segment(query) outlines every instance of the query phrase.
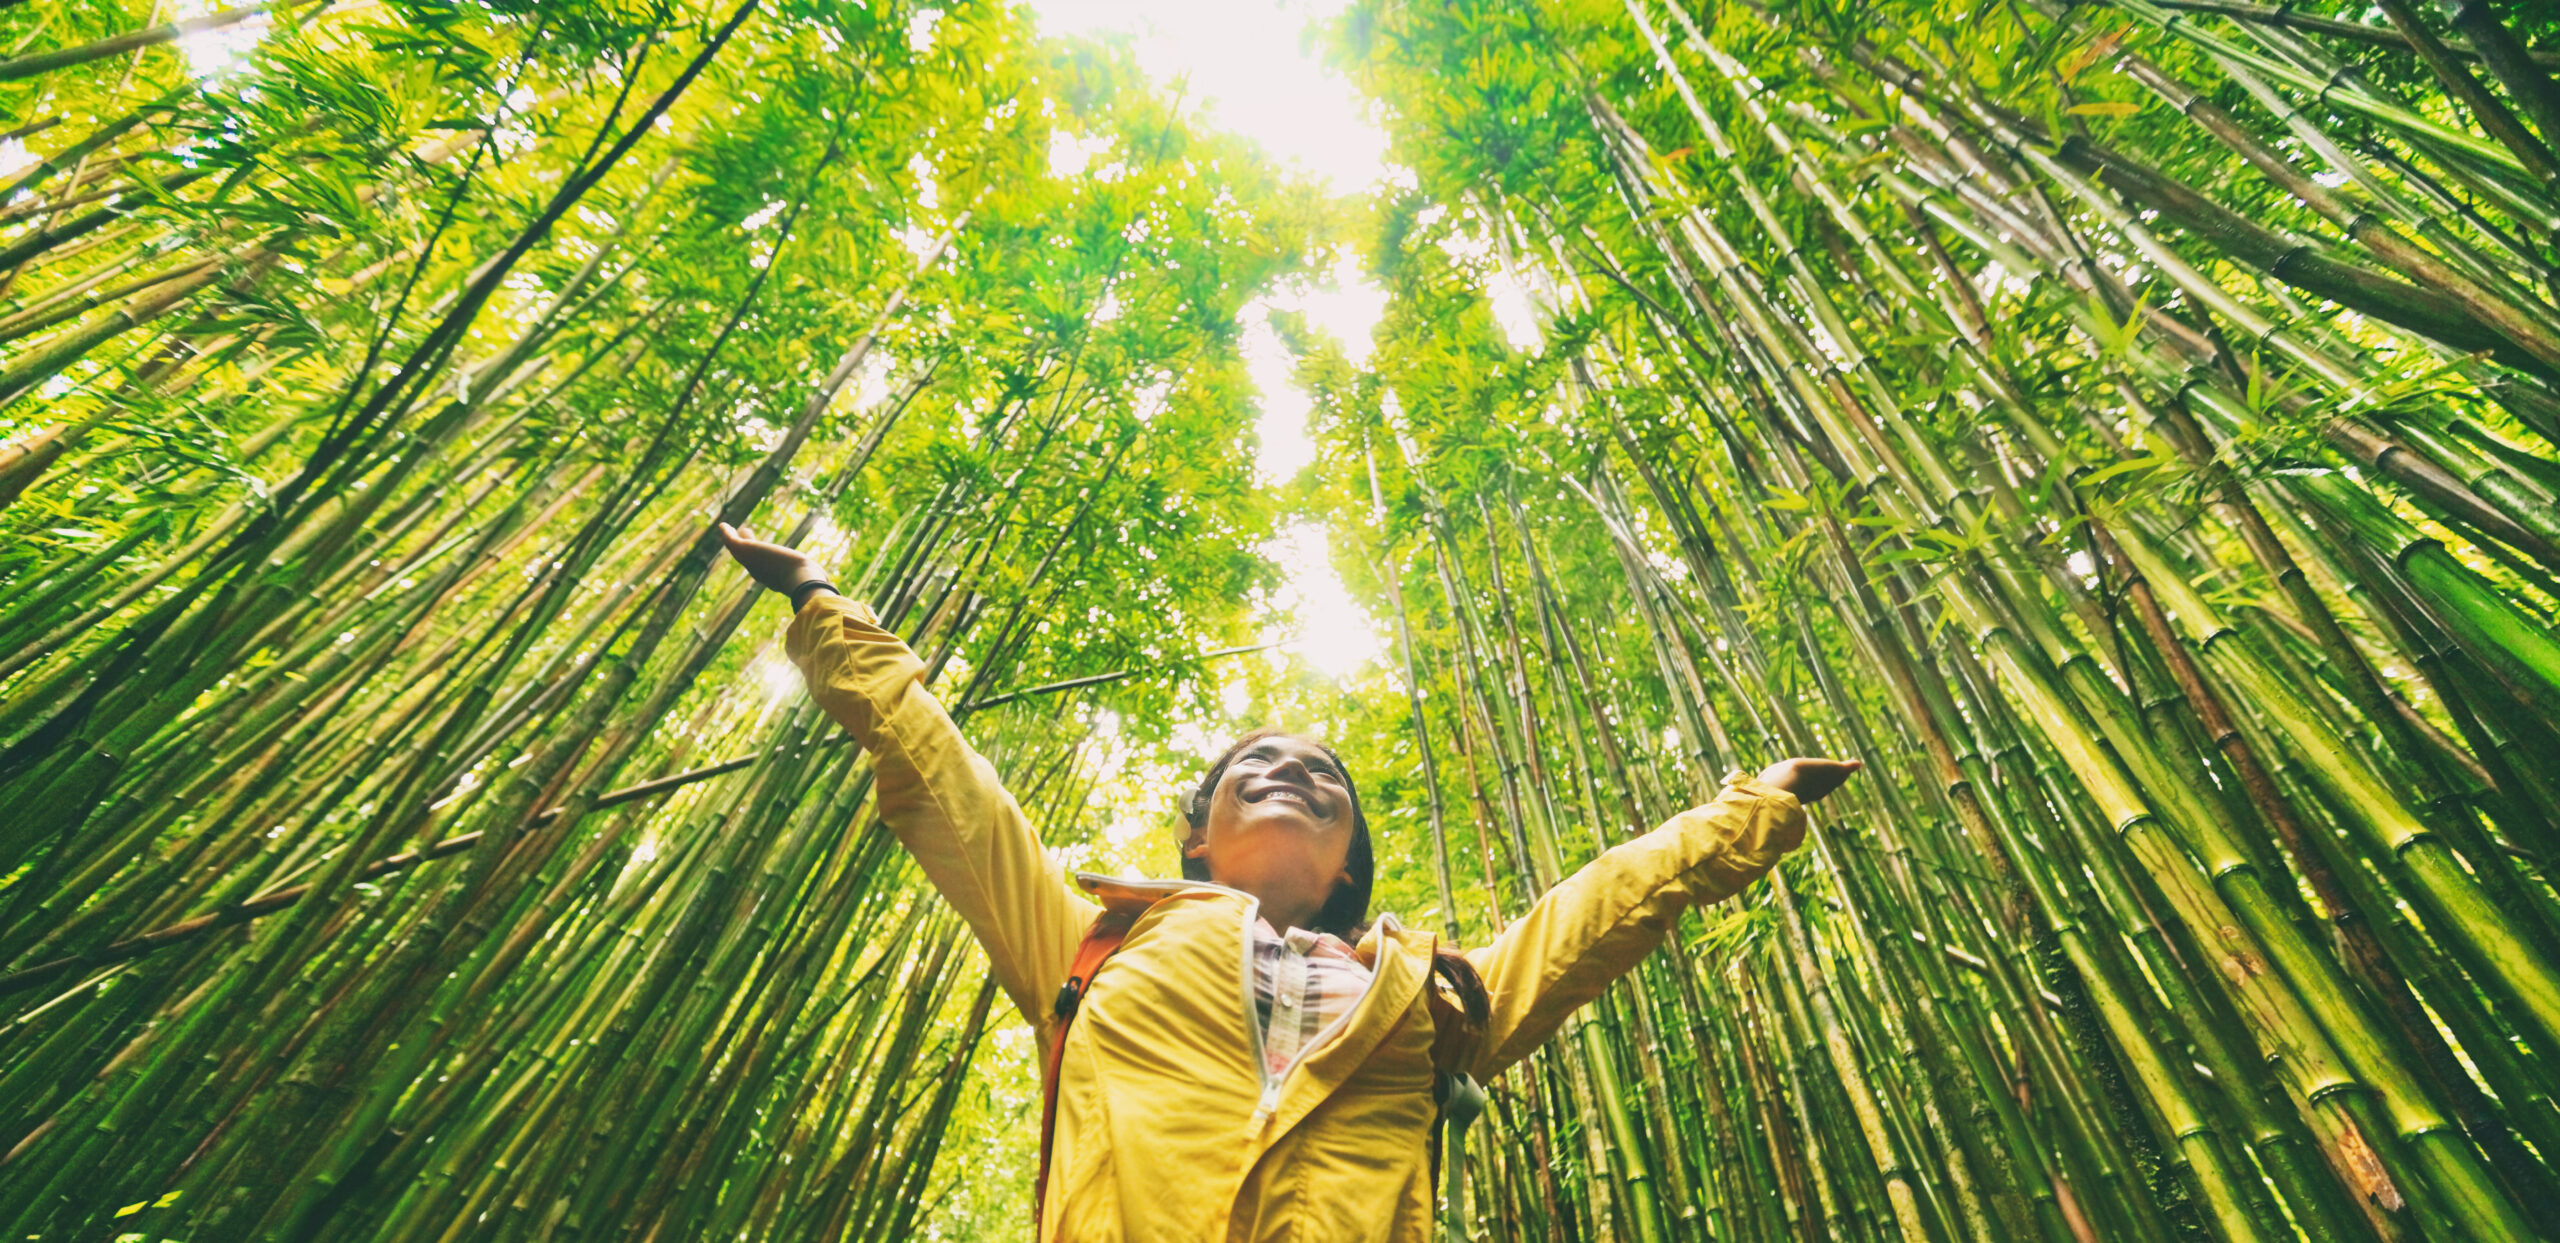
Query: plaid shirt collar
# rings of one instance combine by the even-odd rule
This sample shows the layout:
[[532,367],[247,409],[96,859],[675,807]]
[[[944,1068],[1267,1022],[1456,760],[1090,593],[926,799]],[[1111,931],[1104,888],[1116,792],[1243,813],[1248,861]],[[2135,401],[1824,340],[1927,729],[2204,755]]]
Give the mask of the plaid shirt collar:
[[[1334,935],[1293,927],[1283,934],[1258,917],[1253,926],[1255,1008],[1264,1033],[1263,1048],[1266,1069],[1274,1076],[1283,1076],[1348,1017],[1373,980],[1374,970],[1351,946]],[[1380,921],[1392,931],[1392,915]]]

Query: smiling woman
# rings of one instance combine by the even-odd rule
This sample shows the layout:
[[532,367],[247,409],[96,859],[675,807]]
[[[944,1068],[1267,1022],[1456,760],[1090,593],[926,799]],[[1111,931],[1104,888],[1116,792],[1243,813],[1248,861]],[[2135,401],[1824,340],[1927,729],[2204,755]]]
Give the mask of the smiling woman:
[[760,583],[791,598],[796,613],[787,644],[819,705],[873,755],[879,815],[986,949],[992,974],[1049,1046],[1038,1215],[1040,1239],[1200,1238],[1409,1241],[1431,1235],[1434,1120],[1441,1106],[1525,1057],[1659,944],[1682,910],[1728,898],[1766,872],[1804,837],[1802,804],[1826,796],[1858,769],[1858,762],[1798,758],[1727,780],[1721,796],[1599,856],[1482,947],[1463,951],[1368,911],[1375,861],[1356,784],[1338,755],[1319,741],[1274,731],[1250,732],[1225,752],[1185,802],[1181,881],[1060,875],[1019,806],[922,683],[924,663],[864,605],[844,598],[810,557],[722,526],[727,549]]
[[1266,921],[1345,936],[1364,919],[1374,876],[1374,855],[1356,791],[1340,757],[1317,741],[1263,728],[1239,738],[1210,770],[1184,805],[1183,873],[1187,879],[1223,882],[1262,896]]

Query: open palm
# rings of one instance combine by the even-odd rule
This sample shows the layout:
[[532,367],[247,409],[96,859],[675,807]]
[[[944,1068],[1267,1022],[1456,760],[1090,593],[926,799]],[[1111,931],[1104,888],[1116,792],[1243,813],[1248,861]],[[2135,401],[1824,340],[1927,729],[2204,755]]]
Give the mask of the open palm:
[[1798,757],[1779,761],[1758,773],[1758,780],[1793,794],[1803,803],[1810,804],[1819,801],[1835,791],[1864,766],[1861,760],[1840,760],[1816,757]]
[[826,571],[804,553],[788,546],[757,539],[724,522],[718,529],[729,554],[763,587],[787,594],[806,583],[827,578]]

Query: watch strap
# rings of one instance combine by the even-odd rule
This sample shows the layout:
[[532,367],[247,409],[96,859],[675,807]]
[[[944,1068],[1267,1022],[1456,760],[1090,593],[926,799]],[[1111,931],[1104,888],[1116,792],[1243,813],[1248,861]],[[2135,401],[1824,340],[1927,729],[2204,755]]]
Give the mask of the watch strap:
[[841,594],[840,589],[826,579],[812,579],[803,582],[792,588],[786,593],[791,601],[795,614],[803,608],[814,593],[819,589]]

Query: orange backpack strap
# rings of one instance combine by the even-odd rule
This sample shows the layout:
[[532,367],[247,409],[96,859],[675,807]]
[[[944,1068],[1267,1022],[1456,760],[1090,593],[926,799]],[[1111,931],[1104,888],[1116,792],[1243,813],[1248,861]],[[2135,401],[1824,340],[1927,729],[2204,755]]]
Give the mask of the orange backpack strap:
[[1050,1170],[1056,1115],[1061,1087],[1062,1060],[1067,1034],[1095,973],[1123,944],[1140,911],[1108,908],[1091,924],[1079,946],[1068,977],[1057,996],[1043,1072],[1043,1109],[1041,1121],[1039,1158],[1033,1204],[1036,1240]]

